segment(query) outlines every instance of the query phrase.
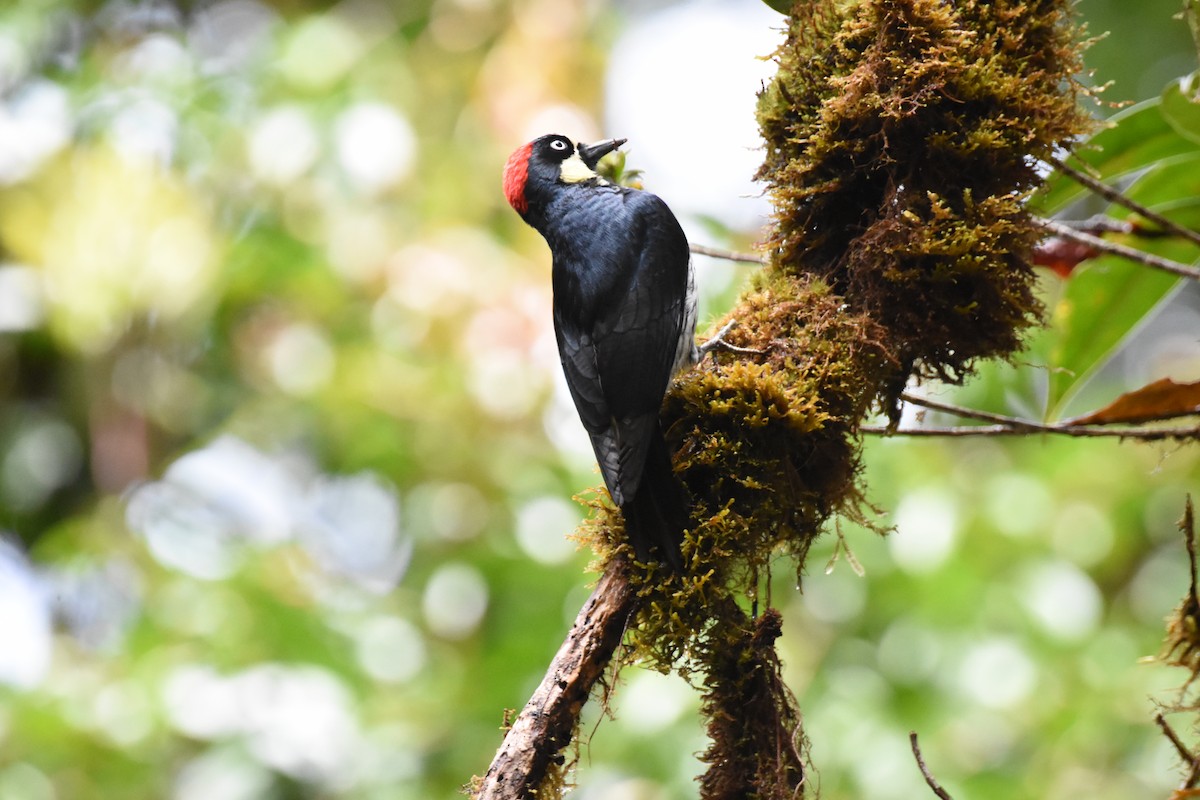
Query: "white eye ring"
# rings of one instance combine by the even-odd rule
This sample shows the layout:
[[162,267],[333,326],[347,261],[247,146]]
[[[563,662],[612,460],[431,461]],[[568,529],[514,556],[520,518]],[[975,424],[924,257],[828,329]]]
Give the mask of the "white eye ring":
[[565,141],[556,139],[551,141],[550,145],[552,149],[561,151],[567,149],[568,145]]

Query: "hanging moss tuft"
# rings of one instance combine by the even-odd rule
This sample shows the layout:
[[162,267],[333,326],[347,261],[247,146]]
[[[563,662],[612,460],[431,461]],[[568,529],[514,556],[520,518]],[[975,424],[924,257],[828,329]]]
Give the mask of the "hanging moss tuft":
[[[743,528],[731,532],[731,540],[713,547],[735,553],[747,572],[763,568],[779,548],[802,560],[820,524],[833,512],[856,503],[854,475],[858,468],[858,446],[852,430],[870,398],[862,391],[882,365],[890,363],[877,326],[864,316],[845,313],[840,300],[821,282],[772,272],[763,274],[733,314],[739,324],[729,336],[732,343],[762,351],[762,356],[732,360],[722,356],[707,369],[695,370],[681,377],[668,397],[662,415],[669,443],[677,447],[676,467],[696,503],[698,520],[720,513],[737,515]],[[698,547],[693,554],[698,567],[717,568]]]
[[1026,194],[1040,182],[1036,163],[1090,128],[1091,122],[1075,105],[1081,45],[1063,0],[1025,2],[896,0],[849,3],[833,0],[797,2],[784,45],[777,51],[778,74],[760,96],[758,115],[768,152],[758,177],[768,184],[778,220],[770,245],[774,266],[785,273],[820,275],[855,309],[867,312],[887,328],[891,345],[904,364],[917,364],[919,374],[960,382],[977,358],[1010,355],[1019,347],[1022,332],[1040,319],[1042,308],[1033,295],[1029,253],[1041,234],[1022,206]]
[[726,617],[741,620],[740,624],[725,626],[722,642],[709,655],[707,683],[701,710],[708,720],[709,749],[700,757],[711,767],[700,779],[701,797],[711,800],[741,800],[745,798],[789,798],[799,796],[805,782],[805,763],[807,747],[794,698],[782,680],[781,665],[773,643],[782,634],[782,619],[778,612],[770,609],[753,620],[735,607],[726,611]]

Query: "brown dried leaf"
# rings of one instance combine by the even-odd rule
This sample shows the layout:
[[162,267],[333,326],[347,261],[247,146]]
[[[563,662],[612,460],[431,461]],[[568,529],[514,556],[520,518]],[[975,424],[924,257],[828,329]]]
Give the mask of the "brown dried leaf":
[[1168,378],[1163,378],[1138,389],[1123,394],[1107,406],[1091,413],[1065,421],[1062,425],[1098,425],[1147,422],[1172,418],[1200,412],[1200,382],[1188,383],[1178,383]]

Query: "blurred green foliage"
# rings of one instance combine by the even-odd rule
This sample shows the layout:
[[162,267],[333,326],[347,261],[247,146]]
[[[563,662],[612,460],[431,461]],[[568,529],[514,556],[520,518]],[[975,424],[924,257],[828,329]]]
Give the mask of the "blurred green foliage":
[[[0,729],[0,798],[449,798],[491,759],[505,710],[524,703],[586,594],[585,555],[563,540],[583,511],[568,498],[599,480],[571,440],[575,419],[557,391],[546,252],[502,202],[498,170],[537,113],[568,103],[581,117],[598,114],[606,48],[622,20],[616,12],[581,0],[215,3],[16,1],[0,12],[0,529]],[[883,441],[867,443],[868,485],[899,531],[885,540],[847,525],[817,545],[801,595],[781,567],[769,600],[784,611],[787,674],[805,712],[823,797],[924,797],[905,733],[919,730],[928,762],[950,790],[975,798],[1164,796],[1177,779],[1171,749],[1150,724],[1151,696],[1166,699],[1183,676],[1137,659],[1156,652],[1163,618],[1186,586],[1186,566],[1173,524],[1198,471],[1191,449],[1101,442]],[[592,710],[580,751],[580,798],[691,797],[703,740],[694,693],[677,678],[628,668],[615,689],[613,721]],[[1056,375],[1095,376],[1096,393],[1116,394],[1115,351],[1171,291],[1171,281],[1100,262],[1064,286],[1047,279],[1046,295],[1082,294],[1095,310],[1053,330],[1067,373],[995,369],[963,391],[963,403],[1042,414],[1070,395]],[[1095,47],[1097,78],[1118,77],[1113,99],[1145,97],[1123,82],[1192,48],[1167,2]],[[1152,203],[1189,202],[1184,163],[1196,147],[1150,104],[1122,112],[1153,129],[1130,136],[1151,168],[1133,188]],[[1133,64],[1105,67],[1114,43],[1146,39],[1172,46],[1122,50]],[[1084,0],[1096,33],[1127,5]],[[1141,339],[1143,355],[1165,339]]]

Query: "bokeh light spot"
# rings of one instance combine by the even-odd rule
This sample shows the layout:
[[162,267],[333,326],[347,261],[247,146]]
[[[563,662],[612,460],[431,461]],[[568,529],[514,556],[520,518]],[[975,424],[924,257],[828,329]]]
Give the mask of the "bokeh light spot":
[[0,266],[0,332],[15,332],[29,330],[40,326],[45,315],[43,290],[40,275],[32,268],[10,264]]
[[323,478],[310,487],[306,500],[304,517],[300,526],[303,540],[318,562],[328,571],[338,571],[351,577],[364,587],[382,593],[394,588],[408,564],[412,547],[411,539],[401,536],[399,502],[393,488],[370,472],[356,475]]
[[1069,563],[1058,561],[1035,564],[1025,572],[1020,596],[1027,610],[1045,631],[1056,638],[1067,641],[1077,641],[1092,633],[1099,624],[1103,610],[1103,599],[1097,586],[1088,575]]
[[482,575],[475,567],[459,562],[451,562],[439,566],[429,579],[422,598],[422,609],[428,627],[437,635],[447,639],[462,639],[471,635],[481,622],[488,605],[488,587]]
[[1026,699],[1035,688],[1037,677],[1037,668],[1028,653],[1015,641],[1002,637],[996,637],[975,644],[966,650],[958,671],[958,684],[963,693],[979,704],[989,708],[1008,708]]
[[230,746],[211,749],[186,762],[176,774],[171,800],[259,800],[270,795],[273,778],[271,772],[252,760],[239,748]]
[[851,569],[840,569],[828,573],[816,574],[805,578],[803,585],[804,607],[817,619],[826,623],[843,623],[856,617],[861,613],[867,602],[867,583]]
[[895,532],[886,539],[896,564],[907,572],[918,574],[931,572],[941,566],[952,553],[957,533],[958,517],[957,502],[955,496],[937,488],[925,488],[906,495],[900,502],[895,513]]
[[20,688],[31,689],[40,683],[49,669],[52,649],[51,611],[45,589],[24,558],[15,547],[0,539],[0,642],[5,643],[0,649],[0,683]]
[[252,171],[258,179],[268,184],[282,187],[290,184],[312,168],[320,152],[320,141],[314,124],[306,112],[296,105],[284,105],[268,111],[253,124],[248,138],[248,155]]
[[1051,539],[1055,552],[1064,558],[1083,567],[1089,567],[1100,563],[1111,553],[1114,543],[1115,535],[1110,515],[1093,504],[1082,502],[1074,502],[1063,507],[1054,518]]
[[632,728],[645,734],[663,731],[679,719],[690,708],[696,706],[696,695],[688,684],[677,676],[641,669],[635,673],[617,693],[617,705],[620,716],[627,721]]
[[918,684],[932,677],[941,662],[944,648],[940,639],[934,630],[912,618],[902,617],[891,624],[881,637],[877,653],[878,663],[882,672],[892,681],[904,685]]
[[29,415],[11,443],[0,464],[0,496],[17,511],[29,511],[42,506],[53,492],[75,478],[82,466],[83,458],[82,446],[74,429],[61,420]]
[[350,107],[336,119],[334,129],[338,161],[354,185],[362,192],[369,195],[391,188],[403,180],[411,171],[417,152],[415,135],[407,119],[391,106],[377,102],[363,102]]
[[0,797],[4,800],[60,800],[53,784],[46,774],[30,763],[22,761],[5,766],[0,772]]
[[[34,80],[24,85],[4,102],[0,102],[0,184],[10,184],[27,178],[70,141],[74,122],[67,90],[56,83],[45,80]],[[12,41],[0,33],[0,86],[4,85],[6,73],[5,63],[10,57],[5,43]]]
[[364,669],[374,678],[391,683],[403,683],[415,678],[427,663],[427,649],[423,638],[417,627],[406,620],[396,617],[378,617],[364,623],[356,636],[356,654]]
[[362,54],[363,44],[352,28],[334,14],[312,16],[299,22],[291,32],[278,64],[279,69],[286,79],[299,88],[314,91],[328,89],[349,70]]
[[558,496],[542,496],[523,504],[517,511],[515,533],[518,544],[526,555],[536,561],[547,564],[561,564],[571,559],[578,549],[577,544],[568,538],[568,534],[577,528],[582,518],[582,509]]
[[1026,536],[1043,529],[1047,524],[1053,508],[1053,498],[1043,482],[1034,476],[1015,472],[1007,472],[994,476],[988,483],[982,494],[988,519],[999,532],[1016,537]]
[[296,396],[309,396],[327,384],[334,374],[336,354],[327,337],[316,327],[303,323],[295,323],[284,327],[277,332],[268,346],[266,355],[272,378],[283,391]]

